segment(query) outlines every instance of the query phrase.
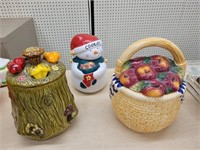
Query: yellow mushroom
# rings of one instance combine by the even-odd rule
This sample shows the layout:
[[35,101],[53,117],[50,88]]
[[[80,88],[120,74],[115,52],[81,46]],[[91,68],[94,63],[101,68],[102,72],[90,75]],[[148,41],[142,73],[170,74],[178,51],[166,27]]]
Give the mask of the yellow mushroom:
[[60,54],[56,51],[52,51],[54,52],[45,52],[43,56],[48,62],[53,63],[57,63],[60,57]]
[[37,66],[30,68],[29,72],[31,76],[32,76],[36,79],[38,79],[45,78],[50,70],[50,69],[49,65],[45,64],[38,64]]

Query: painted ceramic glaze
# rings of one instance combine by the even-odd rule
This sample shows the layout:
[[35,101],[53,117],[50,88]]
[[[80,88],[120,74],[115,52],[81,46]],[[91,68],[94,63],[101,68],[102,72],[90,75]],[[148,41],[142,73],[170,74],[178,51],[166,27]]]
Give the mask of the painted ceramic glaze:
[[183,72],[182,68],[177,66],[171,59],[163,57],[164,56],[154,55],[155,56],[147,57],[140,57],[132,59],[126,62],[123,66],[122,73],[119,78],[120,82],[126,87],[136,92],[139,92],[147,96],[152,97],[159,97],[164,95],[167,94],[178,91],[182,82],[183,78]]
[[91,93],[96,92],[100,90],[106,85],[107,77],[107,66],[105,60],[102,56],[103,49],[102,48],[102,41],[100,40],[95,36],[87,34],[77,34],[72,38],[71,43],[71,54],[75,55],[76,56],[72,59],[71,70],[72,76],[72,81],[73,85],[76,89],[85,93]]
[[45,59],[41,59],[41,55],[45,52],[42,48],[34,47],[25,49],[22,55],[27,56],[28,60],[22,57],[15,58],[15,59],[9,62],[7,66],[8,70],[6,77],[7,85],[9,92],[9,96],[11,100],[12,108],[12,114],[17,131],[20,135],[24,135],[30,138],[37,140],[43,140],[51,138],[56,136],[63,132],[67,129],[78,114],[78,109],[75,104],[74,97],[71,92],[67,84],[67,81],[65,73],[66,69],[64,64],[58,61],[59,54],[56,52],[51,59],[51,56],[46,56]]

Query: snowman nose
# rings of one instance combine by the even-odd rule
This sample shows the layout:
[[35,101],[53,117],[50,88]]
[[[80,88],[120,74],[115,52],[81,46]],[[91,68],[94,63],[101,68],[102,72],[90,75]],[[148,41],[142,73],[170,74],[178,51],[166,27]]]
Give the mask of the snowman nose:
[[92,52],[96,55],[97,53],[98,55],[98,51],[97,51]]

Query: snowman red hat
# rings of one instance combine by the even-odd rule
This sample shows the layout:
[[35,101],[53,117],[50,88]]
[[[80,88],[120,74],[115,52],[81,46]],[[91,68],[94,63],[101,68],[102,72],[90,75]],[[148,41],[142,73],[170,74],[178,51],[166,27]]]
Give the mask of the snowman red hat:
[[96,47],[102,46],[102,41],[97,37],[93,35],[87,34],[78,34],[76,35],[72,38],[70,46],[71,52],[71,54],[75,54],[89,50],[95,47]]

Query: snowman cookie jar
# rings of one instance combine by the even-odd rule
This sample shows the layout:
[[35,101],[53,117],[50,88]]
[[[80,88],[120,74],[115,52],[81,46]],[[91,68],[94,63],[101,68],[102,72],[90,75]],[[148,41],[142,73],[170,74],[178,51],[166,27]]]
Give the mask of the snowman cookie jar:
[[107,81],[107,68],[106,61],[102,56],[103,49],[102,48],[102,41],[95,36],[88,34],[76,34],[72,39],[70,44],[71,54],[76,56],[72,59],[71,68],[71,73],[72,83],[75,88],[80,91],[86,93],[92,93],[96,92],[100,90],[106,85]]

